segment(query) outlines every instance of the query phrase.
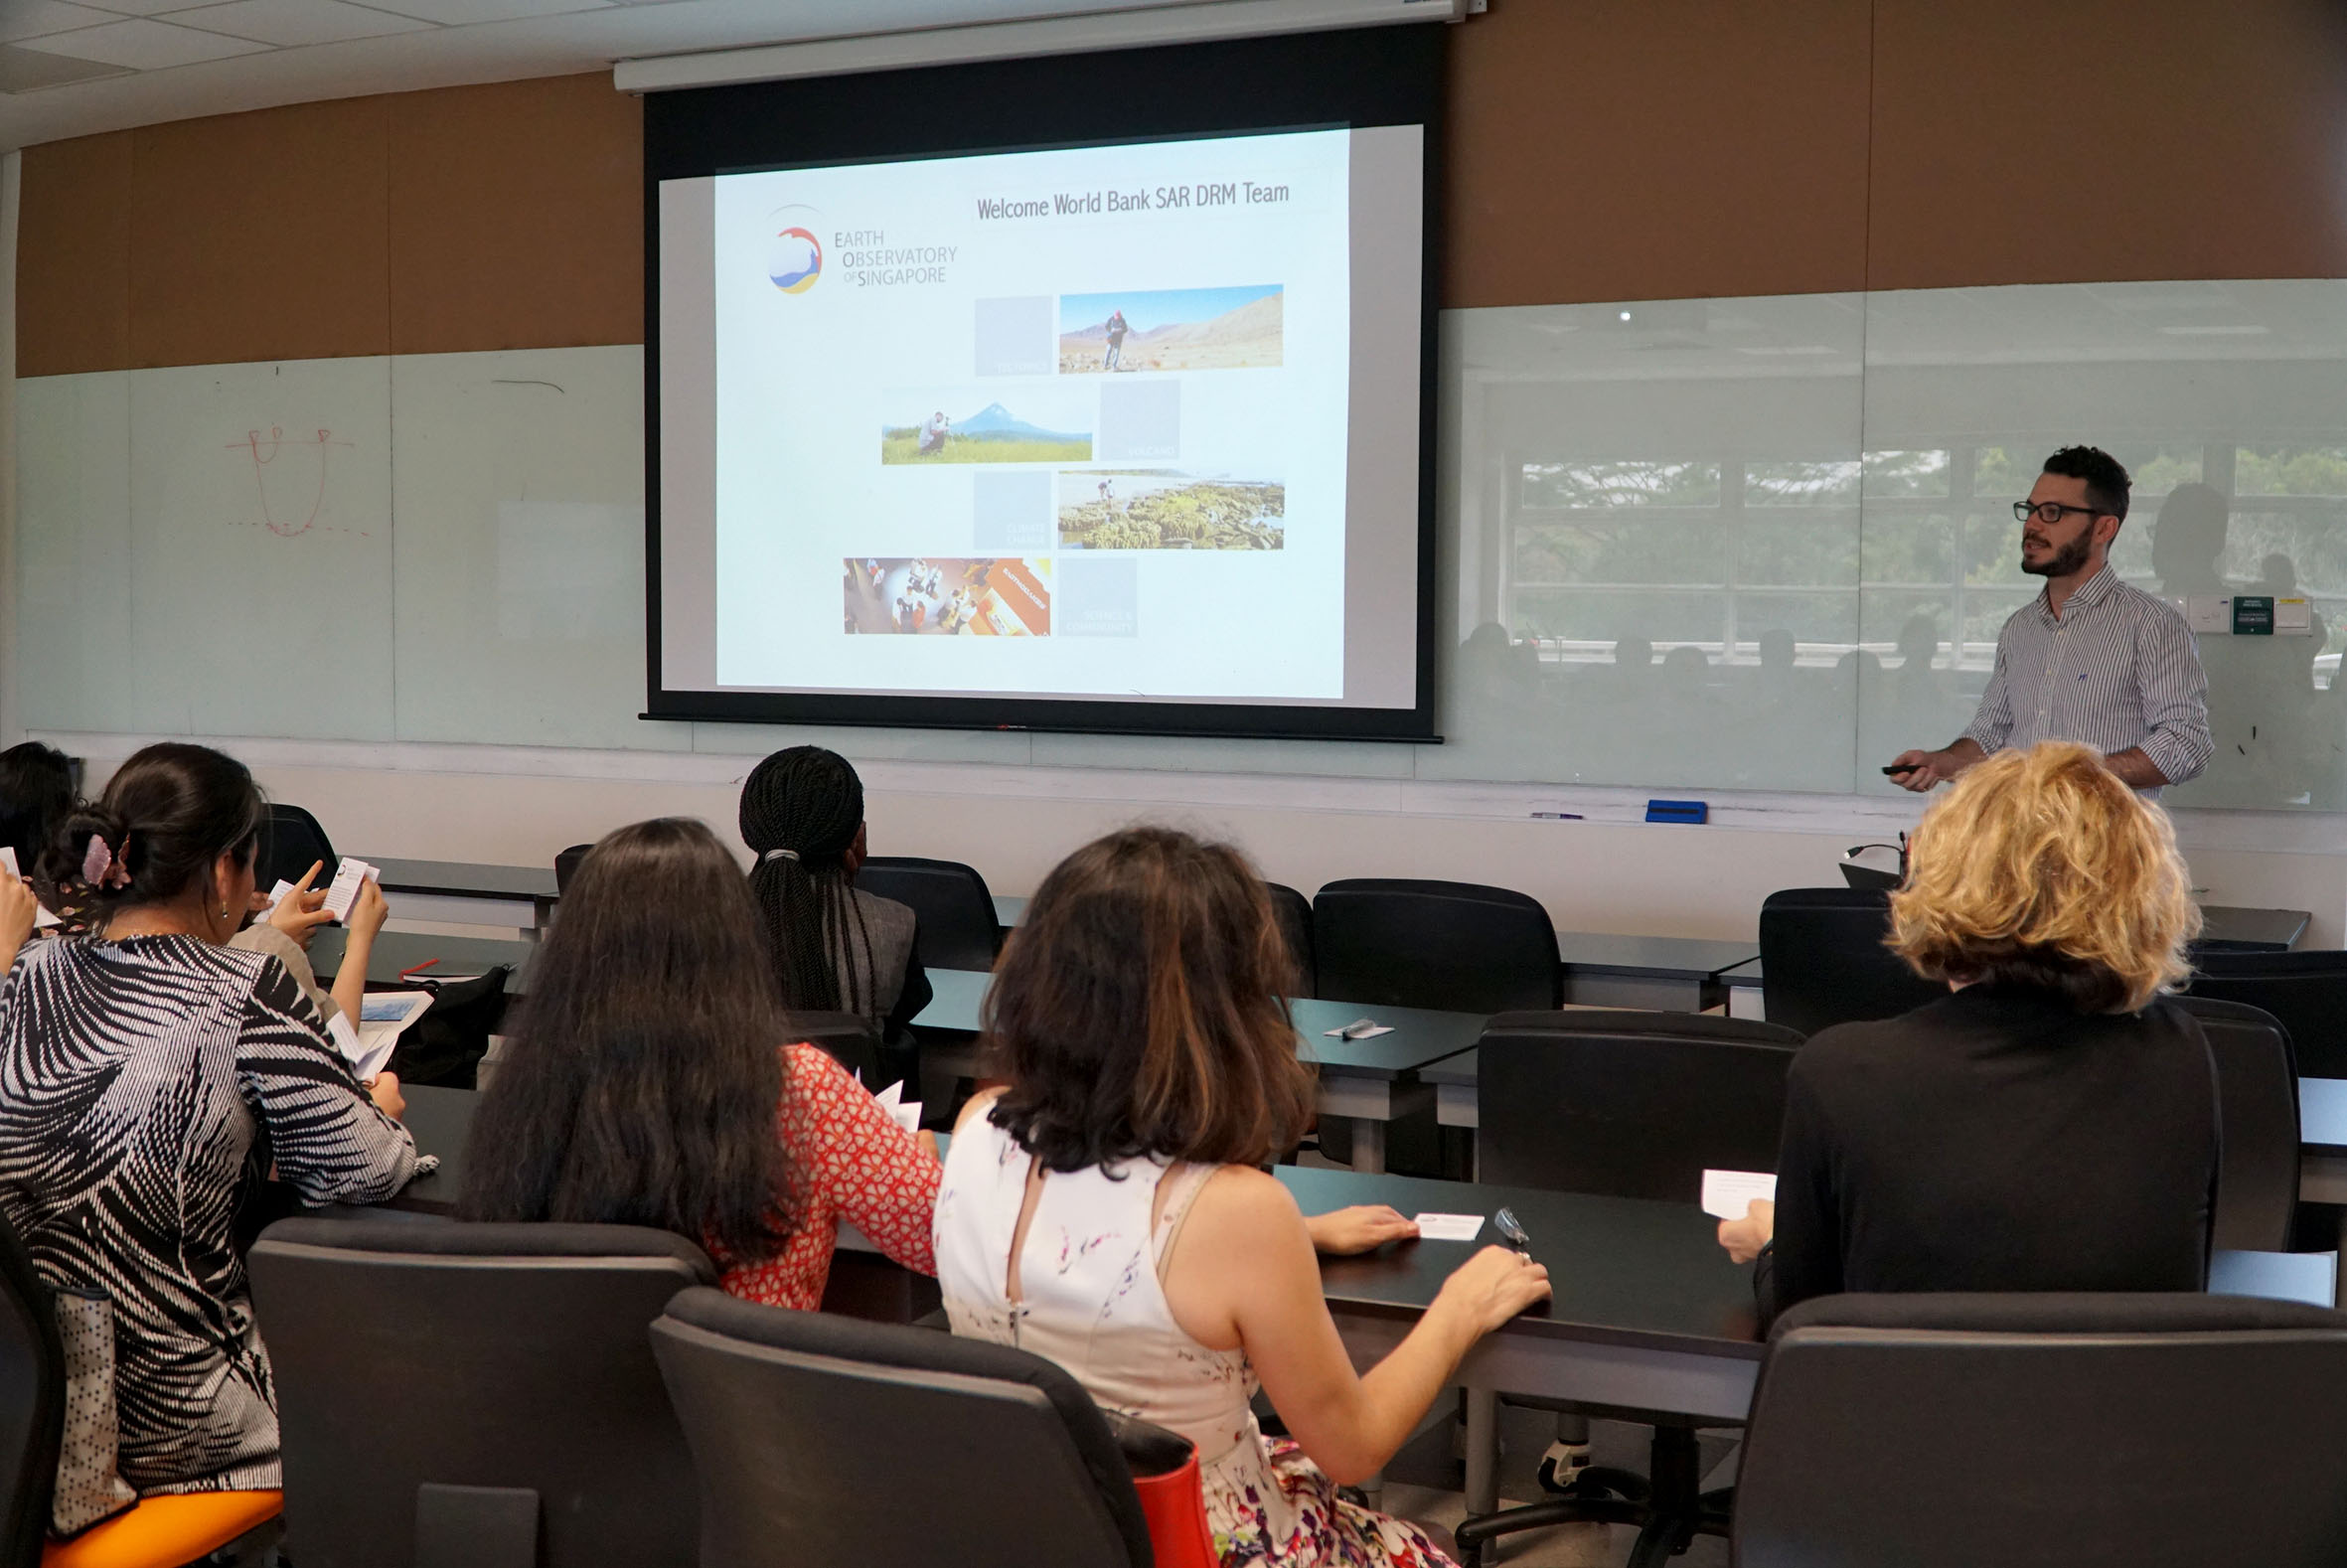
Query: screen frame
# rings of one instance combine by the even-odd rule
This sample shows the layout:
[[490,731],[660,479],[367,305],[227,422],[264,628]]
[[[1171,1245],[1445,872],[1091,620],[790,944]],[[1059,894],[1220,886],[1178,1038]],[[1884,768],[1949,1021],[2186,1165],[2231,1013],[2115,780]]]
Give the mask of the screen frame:
[[[1436,507],[1443,140],[1447,28],[1412,24],[677,90],[647,94],[644,110],[647,719],[1434,742]],[[660,184],[750,169],[868,162],[1320,127],[1422,126],[1423,176],[1415,693],[1411,707],[1349,706],[1295,703],[1162,703],[1063,698],[671,690],[663,686],[660,286]],[[1068,75],[1122,70],[1156,85],[1148,100],[1101,105],[1064,91]],[[1195,104],[1263,102],[1266,113],[1245,120]]]

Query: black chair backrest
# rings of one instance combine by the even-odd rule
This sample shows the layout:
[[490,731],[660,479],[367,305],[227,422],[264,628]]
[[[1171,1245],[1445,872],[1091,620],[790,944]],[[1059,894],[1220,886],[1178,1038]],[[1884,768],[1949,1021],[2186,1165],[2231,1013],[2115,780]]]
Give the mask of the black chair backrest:
[[1489,1015],[1513,1010],[1555,1008],[1561,1000],[1559,963],[1554,926],[1543,905],[1523,892],[1482,884],[1403,878],[1355,878],[1327,883],[1313,899],[1313,932],[1318,995],[1336,1000]]
[[2300,1073],[2308,1077],[2347,1078],[2347,951],[2203,952],[2196,954],[2197,972],[2189,987],[2192,996],[2250,1005],[2275,1017],[2289,1034]]
[[1003,939],[998,915],[985,879],[973,866],[955,862],[903,857],[875,857],[866,859],[857,872],[856,885],[861,890],[908,905],[917,915],[919,954],[924,967],[990,972]]
[[2347,1315],[2295,1304],[2201,1295],[1826,1297],[1799,1305],[1781,1322],[1761,1374],[1737,1482],[1733,1558],[1740,1568],[1975,1568],[1982,1564],[2122,1563],[2167,1568],[2214,1563],[2335,1563],[2347,1561],[2347,1514],[2335,1467],[2347,1443]]
[[323,891],[335,875],[340,861],[321,825],[305,808],[281,803],[269,803],[255,865],[255,882],[265,893],[278,879],[296,883],[314,862],[323,866],[312,886]]
[[853,1073],[859,1073],[864,1086],[877,1089],[888,1076],[879,1055],[878,1032],[871,1022],[856,1013],[809,1010],[786,1010],[783,1017],[787,1038],[812,1043],[827,1052]]
[[1266,882],[1275,915],[1297,970],[1296,996],[1310,998],[1319,996],[1311,903],[1299,890],[1285,884]]
[[6,1216],[0,1214],[0,1482],[8,1486],[4,1514],[0,1512],[0,1568],[36,1568],[42,1559],[60,1453],[64,1415],[66,1371],[49,1288],[39,1279],[30,1256]]
[[1802,1037],[1776,1023],[1687,1014],[1593,1010],[1584,1012],[1513,1013],[1491,1018],[1478,1047],[1477,1176],[1485,1182],[1688,1203],[1698,1200],[1705,1169],[1769,1172],[1777,1168],[1787,1071]]
[[566,895],[569,886],[579,866],[595,847],[591,844],[580,844],[571,846],[559,852],[555,858],[554,868],[557,885],[557,897]]
[[1082,1387],[1057,1364],[1015,1348],[926,1331],[764,1307],[706,1289],[681,1293],[652,1329],[653,1348],[692,1451],[701,1486],[704,1568],[790,1568],[853,1562],[871,1568],[1146,1568],[1154,1559],[1130,1470],[1106,1420]]
[[1894,1018],[1948,994],[1946,984],[1924,980],[1882,944],[1889,931],[1888,894],[1845,887],[1786,889],[1770,894],[1762,906],[1759,928],[1766,1018],[1808,1035],[1839,1022]]
[[645,1331],[678,1289],[715,1283],[711,1262],[693,1244],[663,1231],[607,1225],[417,1223],[411,1220],[298,1218],[269,1226],[248,1256],[260,1329],[273,1360],[281,1417],[287,1527],[305,1568],[434,1568],[418,1547],[461,1529],[470,1489],[510,1489],[506,1500],[536,1514],[536,1547],[516,1568],[583,1568],[617,1563],[686,1565],[696,1561],[700,1524],[689,1455],[649,1352]]
[[2200,1023],[2208,1040],[2217,1075],[2222,1149],[2213,1242],[2221,1250],[2288,1251],[2298,1191],[2300,1135],[2297,1077],[2290,1037],[2275,1018],[2254,1007],[2189,995],[2179,1000]]

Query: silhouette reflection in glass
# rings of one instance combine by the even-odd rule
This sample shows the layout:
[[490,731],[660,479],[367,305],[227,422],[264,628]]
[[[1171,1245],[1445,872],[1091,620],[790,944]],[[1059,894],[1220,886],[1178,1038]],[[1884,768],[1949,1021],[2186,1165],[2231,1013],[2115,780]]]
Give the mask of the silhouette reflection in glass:
[[[2209,686],[2207,703],[2215,753],[2189,799],[2212,805],[2277,806],[2301,803],[2336,806],[2341,791],[2340,738],[2335,706],[2317,702],[2313,664],[2327,640],[2327,629],[2316,616],[2310,635],[2237,635],[2204,631],[2196,638]],[[2222,574],[2231,518],[2227,497],[2205,483],[2179,484],[2162,502],[2152,536],[2152,559],[2160,594],[2174,600],[2253,593],[2295,597],[2297,572],[2286,554],[2268,554],[2260,581],[2233,583]]]

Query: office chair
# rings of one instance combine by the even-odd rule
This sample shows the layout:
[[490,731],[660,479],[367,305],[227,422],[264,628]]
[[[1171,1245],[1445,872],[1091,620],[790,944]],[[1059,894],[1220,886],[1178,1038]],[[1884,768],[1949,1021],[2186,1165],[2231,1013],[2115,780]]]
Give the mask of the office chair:
[[557,854],[554,861],[554,869],[557,885],[557,898],[566,895],[570,884],[580,865],[595,846],[590,843],[570,846]]
[[2290,1036],[2271,1015],[2242,1004],[2189,995],[2178,1000],[2201,1022],[2217,1073],[2222,1150],[2213,1240],[2217,1250],[2289,1251],[2299,1180],[2300,1132],[2296,1066]]
[[297,883],[314,862],[323,866],[313,884],[313,890],[324,891],[336,873],[340,861],[325,831],[313,815],[301,807],[280,803],[269,803],[255,862],[255,883],[264,893],[279,880]]
[[1981,1564],[2126,1563],[2151,1568],[2347,1561],[2347,1507],[2341,1504],[2336,1456],[2347,1446],[2347,1315],[2297,1304],[2196,1295],[1971,1294],[1826,1297],[1799,1305],[1780,1320],[1760,1375],[1739,1473],[1733,1534],[1739,1568],[1974,1568]]
[[[703,1568],[791,1568],[839,1562],[892,1568],[1214,1568],[1218,1561],[1206,1528],[1195,1454],[1184,1438],[1142,1422],[1107,1418],[1075,1379],[1050,1360],[1007,1346],[913,1329],[778,1310],[703,1289],[681,1292],[651,1329],[652,1345],[700,1478]],[[908,1494],[908,1455],[941,1457],[918,1467],[917,1498]]]
[[2245,1004],[2270,1014],[2287,1031],[2301,1075],[2322,1078],[2347,1078],[2347,951],[2221,952],[2202,951],[2195,954],[2196,973],[2190,984],[2190,996]]
[[855,1013],[811,1010],[786,1010],[783,1015],[786,1038],[819,1046],[875,1092],[894,1076],[881,1059],[877,1029],[869,1020]]
[[[1698,1015],[1595,1010],[1586,1012],[1502,1014],[1490,1019],[1478,1045],[1478,1179],[1494,1184],[1694,1203],[1706,1169],[1776,1170],[1788,1069],[1802,1036],[1782,1024]],[[1660,1563],[1700,1533],[1726,1534],[1725,1504],[1701,1495],[1696,1424],[1672,1413],[1628,1411],[1510,1395],[1507,1403],[1558,1411],[1560,1442],[1586,1442],[1586,1420],[1595,1413],[1651,1426],[1648,1477],[1597,1467],[1585,1469],[1551,1499],[1465,1520],[1455,1535],[1472,1568],[1498,1534],[1585,1520],[1638,1524],[1641,1531],[1632,1564]]]
[[282,1492],[265,1490],[154,1495],[45,1550],[66,1416],[67,1373],[51,1289],[39,1276],[17,1232],[0,1216],[0,1472],[9,1484],[5,1512],[0,1518],[0,1568],[176,1568],[233,1542],[278,1517]]
[[1266,882],[1276,918],[1297,971],[1295,997],[1310,998],[1319,996],[1311,903],[1299,890],[1285,884]]
[[855,885],[862,890],[912,907],[918,919],[918,951],[924,967],[990,972],[1002,944],[1002,931],[990,891],[981,872],[962,862],[906,857],[874,857],[866,859],[857,872]]
[[1835,1023],[1896,1017],[1949,994],[1946,984],[1923,979],[1883,945],[1889,931],[1888,894],[1853,888],[1796,888],[1771,893],[1763,903],[1759,928],[1766,1018],[1809,1035]]
[[1313,939],[1319,995],[1335,1000],[1488,1015],[1515,1009],[1555,1008],[1561,1002],[1559,961],[1553,923],[1538,900],[1510,889],[1481,884],[1405,878],[1352,878],[1325,884],[1313,899]]
[[697,1246],[665,1231],[613,1225],[433,1223],[371,1217],[283,1219],[263,1232],[247,1259],[259,1323],[273,1362],[281,1415],[289,1544],[302,1568],[590,1568],[692,1564],[701,1528],[689,1456],[648,1349],[647,1328],[678,1289],[716,1282],[716,1270]]

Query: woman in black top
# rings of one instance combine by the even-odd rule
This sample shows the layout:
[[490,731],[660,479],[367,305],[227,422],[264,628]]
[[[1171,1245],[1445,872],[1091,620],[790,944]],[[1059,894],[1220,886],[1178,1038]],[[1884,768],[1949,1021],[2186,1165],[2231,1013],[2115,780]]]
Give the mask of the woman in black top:
[[1765,1317],[1811,1297],[1849,1291],[2194,1291],[2204,1287],[2219,1145],[2215,1070],[2198,1022],[2161,993],[2190,973],[2182,952],[2200,924],[2165,813],[2141,801],[2085,745],[2047,741],[2025,752],[2001,752],[1969,769],[1916,831],[1908,884],[1892,898],[1892,945],[1921,975],[1950,982],[1953,994],[1894,1019],[1837,1025],[1815,1034],[1797,1055],[1790,1075],[1776,1201],[1720,1226],[1721,1241],[1738,1260],[1759,1255],[1756,1283]]

